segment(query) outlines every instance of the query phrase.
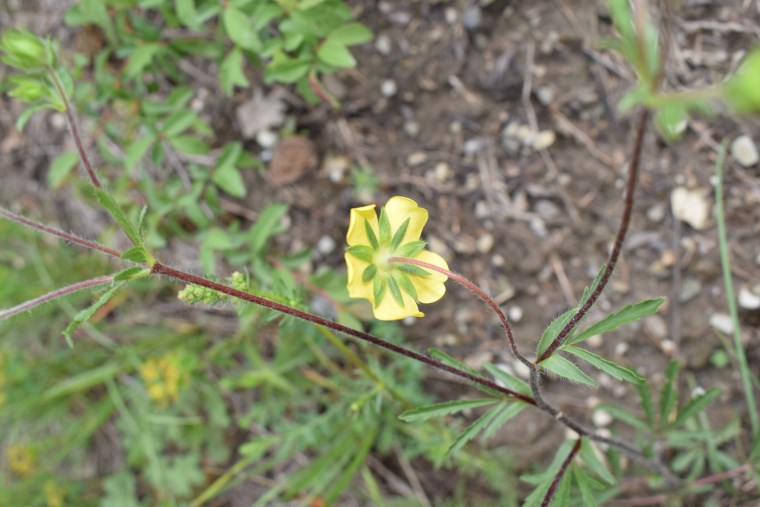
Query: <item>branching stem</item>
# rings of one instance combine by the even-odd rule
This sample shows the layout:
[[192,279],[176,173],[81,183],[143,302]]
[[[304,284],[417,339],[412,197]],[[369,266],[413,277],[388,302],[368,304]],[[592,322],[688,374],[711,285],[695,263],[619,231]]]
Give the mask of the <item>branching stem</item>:
[[94,286],[110,283],[113,279],[113,275],[108,275],[78,282],[71,285],[60,288],[38,297],[20,304],[14,307],[4,310],[0,310],[0,320],[4,319],[31,309],[35,307],[63,296]]

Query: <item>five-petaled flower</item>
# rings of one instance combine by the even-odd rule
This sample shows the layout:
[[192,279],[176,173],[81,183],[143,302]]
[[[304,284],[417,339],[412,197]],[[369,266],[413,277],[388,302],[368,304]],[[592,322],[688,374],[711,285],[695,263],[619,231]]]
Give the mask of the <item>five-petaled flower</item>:
[[381,211],[379,219],[375,210],[375,204],[351,209],[347,239],[348,247],[345,255],[348,277],[348,290],[351,297],[368,299],[372,304],[375,317],[380,320],[397,320],[410,316],[423,317],[423,313],[419,311],[417,303],[433,303],[444,296],[446,275],[414,265],[389,261],[393,257],[415,259],[448,270],[447,262],[439,255],[424,249],[426,243],[420,240],[422,230],[428,219],[428,212],[414,201],[405,197],[395,196],[390,199]]

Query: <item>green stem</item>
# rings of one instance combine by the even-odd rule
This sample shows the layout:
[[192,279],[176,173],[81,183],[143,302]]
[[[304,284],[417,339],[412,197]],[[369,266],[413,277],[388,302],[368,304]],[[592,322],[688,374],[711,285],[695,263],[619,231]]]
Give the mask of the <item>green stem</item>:
[[758,418],[758,411],[755,403],[751,377],[752,373],[748,365],[743,345],[741,339],[740,325],[731,271],[725,216],[725,212],[723,184],[723,166],[725,155],[725,143],[719,151],[716,163],[716,214],[721,265],[724,281],[728,310],[732,320],[734,351],[739,367],[741,379],[753,434],[757,434],[760,429],[760,422]]

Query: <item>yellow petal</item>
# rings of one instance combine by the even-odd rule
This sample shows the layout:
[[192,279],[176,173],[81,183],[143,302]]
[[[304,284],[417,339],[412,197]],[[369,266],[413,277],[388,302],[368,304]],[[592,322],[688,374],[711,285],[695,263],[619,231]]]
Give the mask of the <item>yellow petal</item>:
[[379,237],[378,219],[375,210],[375,205],[369,205],[357,208],[352,208],[350,212],[350,222],[347,234],[347,242],[349,246],[360,245],[365,245],[369,246],[370,242],[366,232],[365,222],[369,222],[370,226],[375,233],[376,237]]
[[384,208],[391,225],[391,229],[394,234],[408,217],[410,221],[407,230],[401,244],[413,241],[419,240],[423,229],[428,219],[428,214],[427,210],[418,206],[416,202],[408,198],[399,196],[393,196],[386,204]]
[[347,273],[348,277],[347,286],[350,297],[357,298],[364,298],[374,303],[373,281],[363,282],[362,277],[364,270],[369,264],[366,262],[358,259],[349,253],[344,254],[347,266]]
[[[424,303],[432,303],[442,298],[445,293],[445,287],[444,283],[449,277],[435,271],[429,270],[430,276],[423,277],[414,275],[408,275],[417,293],[419,302]],[[448,266],[445,260],[439,255],[428,250],[424,250],[414,258],[417,260],[431,264],[444,269],[448,270]]]
[[402,291],[402,297],[404,305],[400,306],[393,297],[388,288],[386,293],[377,307],[373,307],[374,316],[379,320],[398,320],[403,319],[409,316],[424,317],[423,313],[419,311],[416,302],[407,294]]

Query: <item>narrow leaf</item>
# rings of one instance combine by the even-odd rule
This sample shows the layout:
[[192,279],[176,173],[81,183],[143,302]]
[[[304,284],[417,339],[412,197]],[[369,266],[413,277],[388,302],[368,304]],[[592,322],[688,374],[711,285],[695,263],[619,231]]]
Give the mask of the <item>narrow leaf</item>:
[[394,277],[390,276],[389,275],[388,279],[388,285],[390,289],[392,295],[394,299],[399,306],[404,307],[403,295],[402,294],[399,286],[397,282]]
[[400,257],[411,258],[415,258],[418,254],[422,252],[427,243],[421,240],[417,240],[401,245],[396,253]]
[[550,324],[543,332],[538,345],[536,353],[536,357],[540,357],[546,350],[549,346],[556,338],[562,330],[572,318],[577,311],[577,308],[571,308],[563,313],[553,321]]
[[657,298],[641,301],[634,304],[628,305],[619,311],[604,318],[577,335],[568,340],[566,344],[573,344],[581,342],[595,336],[611,331],[628,323],[636,321],[648,315],[655,313],[660,306],[664,303],[665,298]]
[[670,415],[675,407],[677,390],[675,385],[676,379],[679,369],[679,363],[673,359],[666,368],[665,375],[666,381],[660,395],[660,408],[659,417],[661,427],[665,427],[668,423]]
[[597,506],[591,486],[591,482],[585,471],[581,467],[574,463],[571,468],[572,476],[580,492],[583,505],[589,507],[593,507]]
[[573,346],[563,346],[560,350],[567,352],[587,362],[598,369],[608,374],[618,380],[622,380],[638,384],[644,383],[645,379],[639,375],[633,370],[624,367],[593,353],[581,348]]
[[461,369],[471,374],[476,376],[480,376],[477,371],[467,366],[462,362],[456,359],[445,352],[437,349],[429,349],[428,352],[430,356],[447,365],[456,368]]
[[507,388],[513,391],[523,394],[531,396],[531,390],[528,383],[517,377],[508,373],[500,367],[490,363],[486,363],[484,366],[485,370],[494,377],[494,379],[502,384]]
[[427,277],[432,276],[430,272],[419,266],[399,262],[394,265],[395,268],[408,274],[420,277]]
[[596,387],[596,382],[587,375],[572,362],[560,355],[554,354],[539,364],[541,367],[557,375],[579,383],[593,387]]
[[650,429],[654,429],[654,422],[655,418],[651,395],[651,390],[648,384],[643,383],[636,386],[641,402],[641,406],[645,413],[646,419]]
[[364,245],[355,245],[347,248],[346,251],[350,254],[358,259],[368,263],[373,263],[374,250],[368,246]]
[[400,288],[410,296],[414,301],[418,301],[418,296],[415,288],[409,276],[402,272],[399,272],[392,276],[397,282]]
[[384,207],[380,212],[379,227],[380,236],[379,240],[380,244],[384,245],[384,246],[388,245],[391,239],[392,231],[390,222]]
[[387,282],[385,277],[375,277],[373,287],[374,303],[374,307],[377,308],[381,303],[385,295],[387,287]]
[[110,194],[102,188],[95,188],[95,193],[98,201],[111,215],[124,232],[135,245],[142,245],[142,240],[136,229],[128,219],[126,215]]
[[450,454],[462,448],[466,443],[472,439],[499,414],[501,407],[497,406],[489,410],[464,430],[457,438],[448,450],[446,454]]
[[511,403],[505,403],[503,407],[496,417],[492,419],[483,432],[482,438],[483,442],[489,440],[493,434],[507,423],[511,419],[521,412],[527,405],[519,401],[516,401]]
[[703,410],[720,394],[720,390],[716,388],[712,388],[705,393],[690,400],[679,412],[676,418],[669,426],[675,428]]
[[601,461],[596,453],[592,442],[585,437],[581,439],[581,447],[579,453],[581,458],[590,471],[591,471],[603,480],[610,485],[615,484],[615,479],[606,466]]
[[606,411],[616,419],[645,432],[651,431],[651,428],[643,421],[628,411],[616,405],[603,403],[594,408]]
[[118,282],[101,295],[99,299],[87,308],[79,312],[63,332],[68,345],[73,348],[72,334],[75,329],[92,317],[96,311],[111,299],[119,289],[123,286],[124,282]]
[[153,265],[155,262],[155,260],[151,254],[142,246],[135,246],[125,251],[121,256],[122,259],[140,264],[149,265]]
[[399,415],[399,419],[406,422],[411,422],[445,416],[465,410],[494,404],[499,402],[499,399],[487,398],[481,399],[457,400],[427,405],[406,411]]
[[410,222],[410,218],[408,216],[396,232],[395,232],[391,241],[391,250],[395,251],[402,242],[408,228]]
[[151,272],[151,270],[146,268],[135,266],[126,269],[114,276],[114,281],[119,282],[123,281],[127,281],[148,276]]
[[365,231],[368,237],[368,239],[373,250],[377,250],[379,246],[379,243],[374,231],[370,224],[368,220],[365,219],[364,223],[365,225]]
[[375,265],[373,264],[372,264],[366,267],[362,275],[362,280],[366,283],[373,279],[377,273],[377,269]]

